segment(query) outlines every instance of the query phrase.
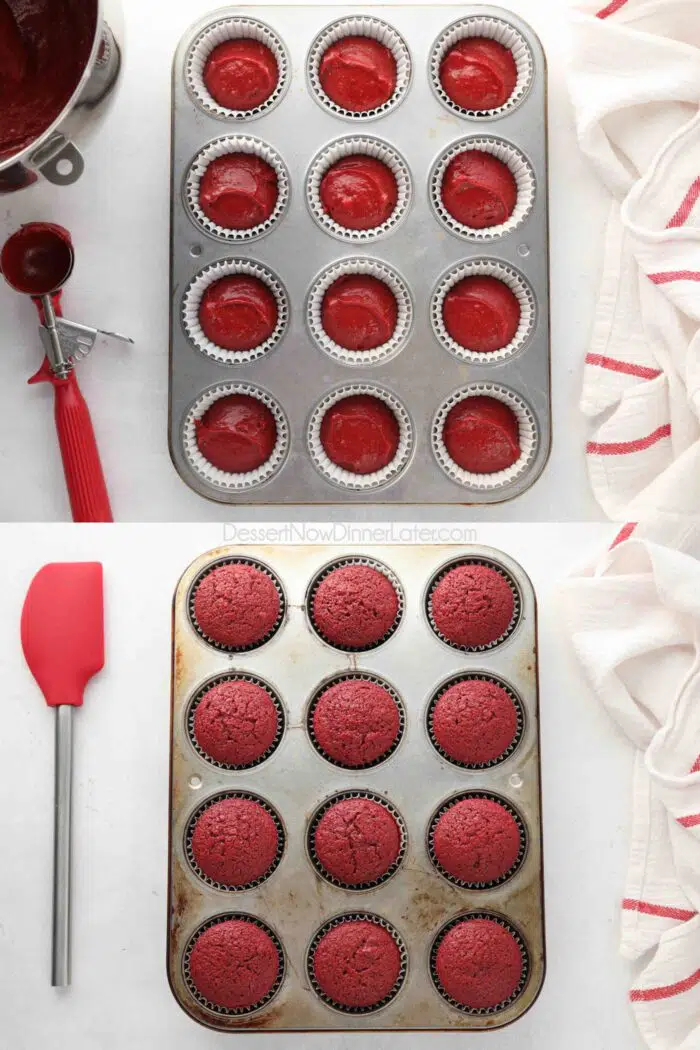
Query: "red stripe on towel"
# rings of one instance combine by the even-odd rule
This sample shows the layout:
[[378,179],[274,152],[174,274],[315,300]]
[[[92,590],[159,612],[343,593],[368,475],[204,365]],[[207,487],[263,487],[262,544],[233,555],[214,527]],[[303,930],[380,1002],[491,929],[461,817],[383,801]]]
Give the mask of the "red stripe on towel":
[[700,825],[700,813],[697,813],[677,818],[677,822],[682,826],[686,828],[691,828]]
[[700,756],[699,754],[690,770],[690,775],[695,773],[700,772]]
[[615,538],[610,546],[611,550],[631,537],[638,523],[632,522],[623,526]]
[[662,374],[661,370],[626,362],[598,354],[588,353],[585,359],[586,363],[593,365],[612,371],[630,375],[645,379],[652,379],[657,377]]
[[647,989],[635,989],[630,992],[630,1000],[633,1002],[646,1002],[662,1000],[684,993],[700,983],[700,970],[696,970],[693,974],[681,981],[670,985]]
[[602,455],[622,455],[644,450],[650,447],[662,439],[671,435],[671,424],[665,424],[646,437],[627,442],[611,442],[607,443],[588,442],[586,448],[587,453]]
[[624,899],[622,905],[623,909],[653,916],[678,920],[683,922],[688,921],[696,916],[697,912],[689,910],[661,905],[656,905],[648,902],[629,899]]
[[627,2],[627,0],[612,0],[609,4],[596,13],[597,18],[604,19],[612,15],[622,8]]
[[682,227],[689,217],[695,205],[700,197],[700,176],[692,184],[677,211],[672,217],[667,224],[666,229],[670,229]]
[[700,281],[700,272],[696,271],[685,271],[674,271],[649,274],[649,278],[655,285],[661,285],[678,281]]

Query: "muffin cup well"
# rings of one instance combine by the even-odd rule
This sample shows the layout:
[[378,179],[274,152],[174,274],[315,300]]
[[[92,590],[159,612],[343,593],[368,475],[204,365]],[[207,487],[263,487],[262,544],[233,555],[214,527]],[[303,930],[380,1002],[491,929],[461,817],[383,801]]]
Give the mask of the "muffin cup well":
[[[463,889],[476,890],[487,890],[501,885],[513,878],[521,868],[526,856],[528,845],[528,836],[525,823],[520,813],[506,798],[489,791],[471,790],[457,793],[441,803],[431,817],[426,835],[426,846],[428,854],[436,870],[449,882]],[[434,846],[434,832],[440,818],[457,803],[470,799],[483,799],[498,803],[513,819],[517,826],[520,839],[520,846],[517,858],[511,867],[498,878],[487,882],[470,882],[457,878],[444,868],[437,857]]]
[[[258,767],[276,752],[286,732],[287,718],[280,696],[270,684],[259,676],[245,672],[229,672],[216,675],[198,687],[188,704],[185,712],[186,730],[191,745],[198,755],[208,764],[220,769],[236,772]],[[275,738],[271,744],[261,756],[253,761],[242,765],[233,765],[219,761],[211,757],[201,746],[197,740],[194,727],[196,711],[200,703],[213,688],[226,682],[237,682],[240,681],[258,686],[266,692],[275,708],[277,714],[278,726]]]
[[[399,869],[405,857],[408,839],[405,823],[398,809],[387,799],[373,791],[360,790],[352,791],[340,791],[324,801],[313,814],[308,826],[306,838],[307,851],[311,864],[319,875],[330,884],[352,892],[360,892],[373,889],[389,881]],[[396,822],[400,835],[400,844],[398,856],[385,873],[378,878],[364,883],[350,884],[339,879],[328,872],[317,855],[314,842],[315,832],[322,817],[335,805],[340,802],[355,799],[366,799],[383,807]]]
[[[287,614],[287,599],[281,582],[275,573],[266,565],[257,559],[243,556],[221,558],[207,565],[196,577],[190,587],[187,604],[190,623],[201,639],[213,648],[225,653],[243,653],[255,651],[271,640],[281,627]],[[195,609],[195,599],[198,587],[210,573],[224,565],[243,565],[256,569],[270,579],[276,589],[279,600],[279,611],[277,619],[269,631],[258,641],[250,645],[236,646],[223,644],[209,637],[202,629],[197,620]],[[200,688],[200,693],[217,683],[210,680]]]
[[[470,672],[462,672],[450,676],[435,689],[429,700],[425,718],[426,731],[431,744],[440,757],[451,765],[466,770],[478,770],[491,769],[502,764],[516,751],[522,739],[525,726],[525,712],[521,698],[511,685],[491,673]],[[484,763],[466,763],[452,757],[438,742],[435,736],[433,726],[433,717],[435,709],[440,699],[451,687],[465,681],[483,681],[497,686],[505,691],[512,702],[516,715],[516,731],[511,743],[499,756]]]
[[[424,595],[424,609],[429,625],[437,638],[451,649],[463,652],[473,653],[477,652],[482,653],[495,649],[511,637],[518,627],[522,611],[522,600],[519,588],[511,575],[499,564],[484,558],[474,557],[456,558],[442,566],[433,576],[429,582]],[[436,587],[452,569],[470,565],[479,565],[494,570],[506,581],[513,595],[513,613],[508,627],[497,639],[485,645],[469,646],[457,644],[448,639],[435,624],[432,613],[432,597]]]
[[[312,630],[325,644],[338,651],[352,653],[356,653],[373,651],[386,643],[397,631],[402,621],[405,610],[405,595],[400,580],[393,571],[380,561],[367,557],[349,556],[335,560],[324,567],[314,576],[307,590],[305,602],[308,623]],[[396,594],[398,605],[396,616],[390,628],[380,640],[366,648],[338,645],[327,638],[316,625],[313,614],[313,602],[319,585],[336,570],[354,566],[369,567],[382,574],[391,584]],[[379,684],[386,686],[385,682],[379,680]],[[365,676],[369,679],[373,676]]]

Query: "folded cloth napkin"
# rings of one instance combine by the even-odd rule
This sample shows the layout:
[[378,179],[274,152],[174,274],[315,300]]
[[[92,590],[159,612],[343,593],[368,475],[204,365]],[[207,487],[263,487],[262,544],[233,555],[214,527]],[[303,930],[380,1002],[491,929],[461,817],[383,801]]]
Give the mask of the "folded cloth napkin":
[[636,748],[633,784],[632,834],[622,914],[621,951],[633,963],[634,973],[630,999],[641,1032],[651,1050],[700,1050],[700,559],[700,524],[668,519],[661,525],[626,527],[609,552],[562,588],[563,613],[578,657],[595,693]]
[[595,496],[610,518],[651,521],[658,513],[673,514],[684,487],[693,485],[700,509],[700,76],[700,17],[697,0],[613,0],[605,6],[595,3],[573,13],[572,46],[569,81],[580,145],[612,196],[603,255],[602,277],[591,344],[586,359],[581,405],[594,430],[586,448],[589,473]]

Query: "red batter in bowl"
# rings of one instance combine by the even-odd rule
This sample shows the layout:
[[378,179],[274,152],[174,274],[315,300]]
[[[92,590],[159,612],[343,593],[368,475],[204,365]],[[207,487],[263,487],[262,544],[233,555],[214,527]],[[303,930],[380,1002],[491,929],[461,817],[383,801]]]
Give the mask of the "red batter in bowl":
[[370,566],[357,564],[337,567],[321,580],[313,596],[311,613],[314,625],[321,635],[332,644],[359,650],[372,647],[380,643],[395,625],[399,609],[399,600],[393,584],[382,572]]
[[277,442],[277,425],[272,411],[256,397],[243,394],[233,394],[220,398],[209,407],[200,420],[195,421],[197,445],[204,458],[215,467],[228,473],[241,474],[253,471],[261,467],[270,459]]
[[322,303],[321,316],[324,331],[337,344],[345,349],[353,351],[365,351],[377,348],[389,342],[394,334],[398,319],[398,305],[392,290],[382,281],[368,274],[348,274],[337,279],[326,292]]
[[212,925],[198,937],[192,949],[189,961],[189,971],[191,979],[198,992],[207,1000],[217,1006],[230,1010],[251,1009],[266,998],[274,988],[280,974],[280,956],[276,945],[268,933],[250,920],[232,919]]
[[217,346],[230,351],[243,352],[250,351],[264,344],[274,334],[278,321],[278,309],[276,300],[271,290],[262,280],[252,276],[242,274],[224,277],[208,287],[203,295],[199,312],[199,321],[206,337]]
[[326,95],[341,108],[353,112],[369,112],[387,103],[396,90],[397,76],[396,62],[390,50],[380,42],[372,38],[363,36],[348,36],[329,46],[321,58],[319,69],[319,78]]
[[199,869],[213,881],[229,887],[241,887],[254,882],[266,875],[275,862],[279,845],[279,836],[276,824],[269,812],[259,802],[242,798],[225,798],[206,809],[198,819],[191,837],[192,854]]
[[243,767],[254,764],[263,757],[276,740],[280,727],[280,716],[277,708],[269,694],[263,687],[253,682],[242,680],[222,681],[211,687],[200,700],[195,709],[193,729],[198,746],[213,760],[228,766]]
[[215,159],[209,164],[200,182],[199,203],[205,215],[213,222],[224,229],[237,230],[252,229],[265,222],[274,212],[278,198],[278,181],[275,169],[258,155],[246,153],[230,153]]
[[438,978],[445,992],[463,1006],[473,1010],[494,1008],[507,1001],[516,993],[523,979],[523,960],[520,946],[511,933],[492,919],[475,918],[464,920],[448,930],[437,950],[435,964]]
[[507,874],[517,862],[522,846],[520,828],[510,812],[496,801],[485,798],[472,797],[460,800],[443,812],[433,827],[431,833],[432,846],[437,862],[453,878],[472,885],[496,882]]
[[250,111],[263,104],[273,93],[278,84],[279,72],[275,56],[267,46],[258,40],[242,38],[223,42],[211,52],[204,68],[204,82],[212,98],[222,107],[238,111]]
[[511,747],[518,731],[518,720],[516,708],[511,698],[503,688],[494,682],[475,679],[468,679],[453,684],[440,696],[431,713],[430,726],[432,736],[440,748],[454,761],[470,766],[480,766],[495,761]]
[[329,686],[318,699],[313,712],[312,725],[316,742],[325,755],[335,763],[348,768],[362,768],[380,761],[395,745],[400,733],[400,714],[396,702],[388,690],[377,683],[357,678],[345,680]]
[[361,475],[372,474],[385,468],[393,461],[399,448],[400,436],[399,422],[391,408],[379,398],[372,395],[351,395],[337,402],[328,409],[322,420],[320,435],[322,445],[327,456],[334,464],[351,473]]
[[313,971],[321,991],[336,1004],[350,1008],[369,1008],[375,1006],[392,993],[401,974],[401,955],[395,940],[386,929],[368,920],[349,919],[330,929],[319,941],[313,956]]
[[355,230],[369,230],[380,226],[390,218],[396,208],[398,200],[398,186],[394,174],[388,166],[378,159],[364,155],[345,157],[331,166],[321,180],[319,192],[324,211],[337,223],[344,228]]
[[506,222],[514,211],[517,199],[517,185],[514,176],[506,163],[489,153],[478,150],[467,150],[457,156],[449,163],[444,175],[441,192],[443,204],[452,217],[462,225],[475,229],[482,229],[500,225]]
[[464,470],[476,474],[494,474],[506,469],[518,462],[521,455],[519,423],[512,409],[498,399],[480,395],[465,398],[449,411],[443,427],[443,440],[448,453],[454,462]]
[[373,882],[382,878],[395,864],[401,850],[401,832],[395,819],[386,807],[369,798],[347,798],[339,801],[325,811],[314,830],[313,844],[316,857],[325,871],[344,885],[355,886]]
[[511,626],[515,608],[514,594],[507,580],[496,570],[486,565],[475,563],[459,565],[449,570],[433,589],[430,599],[432,619],[439,632],[450,642],[456,645],[468,647],[487,646],[499,640]]
[[216,643],[237,648],[242,648],[259,644],[273,630],[279,619],[281,607],[280,595],[273,581],[266,573],[252,565],[241,563],[222,564],[207,574],[198,585],[194,595],[194,616],[199,627],[206,636]]
[[459,106],[468,110],[486,110],[499,108],[509,100],[515,88],[517,80],[517,69],[512,51],[497,41],[489,38],[473,37],[463,39],[453,46],[443,58],[440,68],[440,82],[448,97]]
[[460,280],[451,288],[445,297],[443,305],[443,321],[450,336],[462,347],[478,353],[492,353],[509,345],[515,337],[520,323],[520,305],[513,291],[502,281],[488,275],[474,275]]

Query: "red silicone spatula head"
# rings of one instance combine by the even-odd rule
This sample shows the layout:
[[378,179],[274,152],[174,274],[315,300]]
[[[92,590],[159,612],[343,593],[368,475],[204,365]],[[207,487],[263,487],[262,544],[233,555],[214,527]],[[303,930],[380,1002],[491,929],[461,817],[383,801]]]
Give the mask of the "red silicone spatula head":
[[22,645],[26,660],[49,705],[82,705],[85,685],[104,665],[104,631],[103,572],[101,563],[57,563],[47,565],[34,577],[25,600],[21,622]]

